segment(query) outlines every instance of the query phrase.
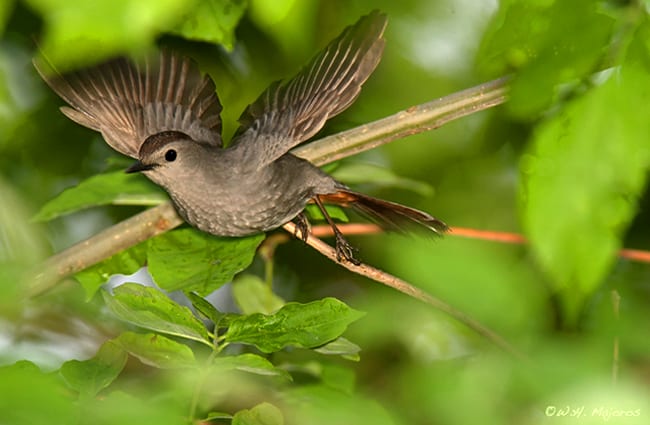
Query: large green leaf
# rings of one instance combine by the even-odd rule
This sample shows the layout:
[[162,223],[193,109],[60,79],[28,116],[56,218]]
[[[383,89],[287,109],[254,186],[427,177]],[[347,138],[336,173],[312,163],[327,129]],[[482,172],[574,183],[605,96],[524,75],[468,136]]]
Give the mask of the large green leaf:
[[500,76],[510,72],[514,69],[518,70],[512,83],[507,106],[513,114],[523,117],[535,117],[541,111],[549,107],[556,93],[557,86],[561,83],[585,77],[595,71],[603,56],[603,46],[607,46],[613,33],[614,20],[603,13],[598,3],[592,0],[548,1],[512,0],[502,2],[487,32],[479,56],[479,65],[487,74]]
[[123,369],[128,357],[126,351],[112,341],[107,341],[100,348],[96,355],[92,358],[84,361],[74,360],[68,361],[61,366],[60,373],[62,375],[69,387],[85,396],[93,397],[113,382]]
[[196,40],[220,44],[232,51],[235,40],[234,31],[246,8],[246,1],[238,0],[202,0],[189,13],[185,15],[180,25],[171,31],[178,34],[186,38]]
[[38,367],[31,362],[23,360],[12,365],[0,367],[0,423],[15,425],[22,424],[45,425],[54,423],[67,424],[78,423],[79,417],[69,393],[57,375],[50,373],[46,374],[40,371]]
[[534,135],[532,147],[521,163],[525,186],[522,192],[523,222],[532,247],[540,262],[553,279],[557,288],[564,291],[563,297],[569,314],[569,320],[574,320],[583,299],[595,290],[612,264],[621,245],[622,232],[633,217],[637,208],[636,200],[644,187],[650,159],[650,146],[648,139],[650,124],[646,110],[639,106],[650,104],[650,82],[646,68],[636,64],[627,64],[610,75],[608,81],[568,104],[560,113],[541,125]]
[[145,364],[158,368],[165,369],[170,369],[192,367],[196,366],[194,354],[188,346],[177,342],[158,334],[141,334],[130,332],[124,332],[113,341],[122,348]]
[[[63,422],[51,419],[43,424],[68,424],[81,423],[97,425],[129,425],[144,424],[167,425],[178,425],[182,423],[190,423],[181,419],[186,413],[186,407],[182,402],[182,397],[166,397],[167,394],[184,394],[181,383],[176,383],[174,387],[160,388],[160,380],[150,380],[150,376],[146,375],[135,382],[143,384],[143,390],[137,385],[128,386],[129,392],[119,390],[108,392],[103,397],[86,400],[81,411],[77,409],[77,417],[72,421]],[[24,423],[33,424],[29,421]]]
[[95,206],[110,204],[129,205],[157,205],[168,199],[162,190],[141,175],[135,174],[128,174],[122,171],[118,171],[98,175],[88,178],[76,186],[67,189],[44,205],[33,219],[40,221],[45,221],[83,209]]
[[201,295],[207,295],[233,279],[234,275],[247,267],[252,261],[258,245],[264,238],[263,234],[242,238],[219,238],[206,234],[194,229],[186,228],[166,233],[150,240],[148,255],[149,270],[158,285],[168,291],[180,290],[196,292]]
[[339,337],[346,329],[348,325],[362,317],[364,313],[354,310],[339,300],[332,298],[326,298],[321,300],[305,304],[289,303],[272,315],[256,314],[231,318],[228,329],[224,336],[227,342],[235,342],[255,345],[262,351],[268,353],[275,352],[289,345],[307,348],[318,347]]
[[119,318],[141,327],[168,334],[198,341],[207,345],[212,346],[210,337],[203,323],[196,318],[189,309],[174,302],[157,289],[133,283],[126,283],[114,289],[112,295],[107,292],[103,292],[104,298],[107,305]]

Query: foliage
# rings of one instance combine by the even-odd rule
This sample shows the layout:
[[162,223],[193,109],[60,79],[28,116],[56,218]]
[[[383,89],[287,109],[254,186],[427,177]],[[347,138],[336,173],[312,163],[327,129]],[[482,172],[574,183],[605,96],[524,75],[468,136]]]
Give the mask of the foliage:
[[[623,246],[650,250],[646,183],[649,165],[650,29],[647,2],[502,0],[496,9],[461,0],[386,2],[215,0],[113,1],[16,0],[0,2],[0,354],[0,423],[83,423],[116,424],[164,423],[299,424],[366,423],[567,423],[580,413],[583,422],[646,423],[650,405],[648,325],[650,267],[617,257]],[[165,194],[141,176],[105,170],[118,161],[94,133],[80,129],[55,111],[60,104],[36,78],[30,58],[42,56],[65,72],[121,54],[137,57],[157,44],[171,44],[193,56],[214,79],[224,108],[225,136],[244,106],[269,82],[288,75],[348,23],[379,5],[390,16],[384,60],[351,109],[328,124],[325,133],[353,126],[505,74],[511,75],[507,106],[364,154],[361,162],[345,161],[327,170],[346,183],[430,211],[454,226],[520,231],[529,242],[522,247],[448,237],[441,242],[383,234],[353,241],[363,259],[417,284],[494,329],[527,354],[531,362],[518,362],[496,350],[458,323],[414,301],[338,271],[297,242],[256,256],[264,234],[238,239],[216,238],[186,227],[147,240],[73,276],[79,284],[63,284],[46,296],[26,300],[24,293],[47,255],[165,198]],[[331,210],[339,220],[349,220],[342,210]],[[466,44],[453,45],[461,32]]]

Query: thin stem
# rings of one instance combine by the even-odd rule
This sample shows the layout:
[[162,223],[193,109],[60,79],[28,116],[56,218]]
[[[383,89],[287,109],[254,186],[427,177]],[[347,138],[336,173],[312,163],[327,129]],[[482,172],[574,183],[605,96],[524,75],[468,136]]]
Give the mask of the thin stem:
[[[383,271],[363,263],[356,265],[348,261],[341,262],[337,261],[335,249],[319,239],[310,234],[307,238],[306,243],[334,262],[353,272],[383,284],[421,301],[447,314],[467,326],[493,343],[500,348],[519,359],[526,359],[525,355],[508,343],[504,338],[474,319],[437,298],[403,280]],[[295,234],[296,228],[295,223],[289,222],[283,226],[285,230],[291,234]]]
[[[207,378],[209,374],[203,371],[199,370],[199,374],[197,382],[193,392],[192,397],[190,404],[189,417],[189,423],[193,423],[196,418],[196,413],[198,406],[199,398],[203,390],[204,385]],[[211,352],[206,361],[206,368],[209,369],[212,364],[221,350],[216,346],[215,349]]]

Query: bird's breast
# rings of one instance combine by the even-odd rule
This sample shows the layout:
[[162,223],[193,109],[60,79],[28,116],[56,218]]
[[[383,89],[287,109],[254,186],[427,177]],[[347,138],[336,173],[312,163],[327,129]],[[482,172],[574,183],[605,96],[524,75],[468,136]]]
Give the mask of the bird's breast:
[[219,236],[245,236],[275,229],[294,218],[304,207],[313,194],[311,188],[294,179],[291,175],[269,167],[260,171],[247,173],[223,173],[196,178],[192,184],[186,185],[182,191],[168,191],[178,212],[189,224],[208,233]]

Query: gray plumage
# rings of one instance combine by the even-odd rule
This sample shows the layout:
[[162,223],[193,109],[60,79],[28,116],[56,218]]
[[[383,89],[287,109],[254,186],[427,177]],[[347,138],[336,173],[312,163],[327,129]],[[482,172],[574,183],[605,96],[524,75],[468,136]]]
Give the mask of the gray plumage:
[[[139,160],[128,171],[140,171],[167,191],[181,216],[192,225],[206,232],[221,236],[244,236],[274,229],[299,216],[311,199],[321,207],[323,202],[353,207],[392,230],[405,231],[415,225],[441,234],[447,229],[445,224],[423,212],[354,192],[310,163],[289,153],[290,149],[311,137],[322,128],[326,120],[346,109],[357,97],[363,84],[378,65],[384,46],[385,15],[375,11],[348,27],[290,81],[273,83],[240,117],[241,125],[228,149],[222,147],[220,114],[221,108],[212,79],[201,74],[196,64],[175,54],[163,51],[156,62],[148,61],[141,67],[123,59],[118,59],[88,70],[64,76],[53,75],[39,69],[40,76],[71,106],[62,108],[63,113],[75,122],[100,132],[108,144],[119,152]],[[354,262],[351,248],[325,212],[336,236],[338,258]]]

